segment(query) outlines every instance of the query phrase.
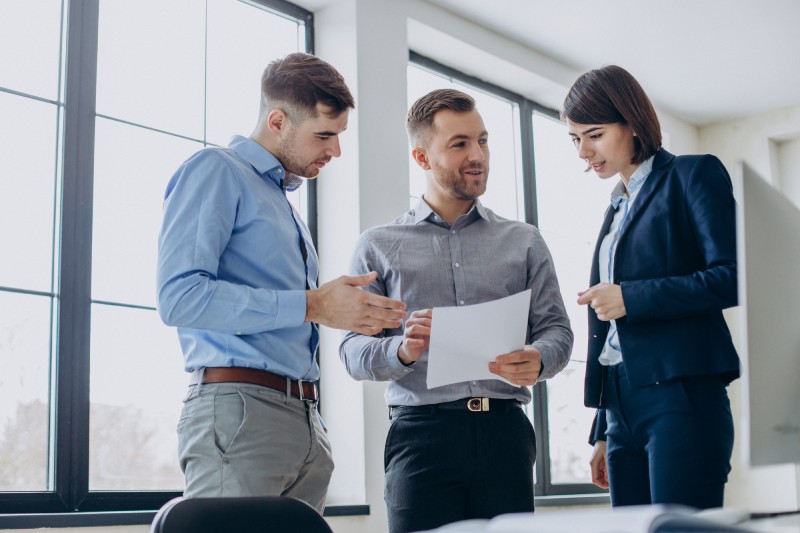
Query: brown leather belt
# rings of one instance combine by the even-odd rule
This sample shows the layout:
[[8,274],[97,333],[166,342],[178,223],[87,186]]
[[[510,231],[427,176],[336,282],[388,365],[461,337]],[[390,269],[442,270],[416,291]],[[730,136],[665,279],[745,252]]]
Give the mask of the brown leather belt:
[[232,382],[256,384],[286,393],[288,386],[291,395],[301,400],[312,402],[318,402],[318,393],[315,384],[309,381],[298,381],[266,371],[257,369],[240,367],[210,367],[203,370],[203,384]]

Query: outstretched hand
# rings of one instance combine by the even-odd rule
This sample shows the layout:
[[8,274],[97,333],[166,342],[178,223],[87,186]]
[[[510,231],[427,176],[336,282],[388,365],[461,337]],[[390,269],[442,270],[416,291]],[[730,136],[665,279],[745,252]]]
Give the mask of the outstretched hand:
[[404,302],[371,293],[359,288],[370,285],[377,277],[376,271],[360,276],[342,276],[322,285],[317,289],[306,291],[307,305],[305,321],[314,322],[338,329],[347,330],[367,335],[375,335],[384,329],[399,328],[406,314]]

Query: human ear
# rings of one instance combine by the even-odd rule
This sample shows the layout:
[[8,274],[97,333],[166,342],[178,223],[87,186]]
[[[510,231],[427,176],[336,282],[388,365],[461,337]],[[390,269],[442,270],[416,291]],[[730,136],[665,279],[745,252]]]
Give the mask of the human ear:
[[431,167],[428,161],[426,151],[421,147],[415,147],[411,152],[412,159],[416,162],[418,166],[424,170],[430,170]]
[[282,109],[278,108],[270,111],[267,117],[267,124],[269,128],[274,134],[279,135],[286,130],[288,123],[288,117]]

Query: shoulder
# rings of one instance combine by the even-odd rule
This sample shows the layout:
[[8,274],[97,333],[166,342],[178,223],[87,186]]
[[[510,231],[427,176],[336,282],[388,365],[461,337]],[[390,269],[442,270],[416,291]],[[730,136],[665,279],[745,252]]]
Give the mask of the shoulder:
[[207,187],[229,187],[237,182],[236,176],[241,173],[236,171],[236,160],[231,151],[224,148],[209,147],[196,152],[181,164],[170,180],[164,197],[171,196],[172,191],[177,188],[193,190],[201,186],[205,191]]
[[535,239],[541,239],[541,235],[537,227],[528,223],[516,220],[508,219],[497,214],[489,208],[483,207],[486,216],[485,220],[496,233],[503,234],[509,234],[521,237],[527,237]]
[[362,233],[359,240],[362,245],[374,245],[390,239],[395,240],[406,230],[414,226],[415,222],[414,211],[410,210],[390,222],[369,228]]
[[715,156],[711,154],[693,154],[689,155],[682,155],[676,156],[667,164],[666,169],[686,176],[690,176],[702,172],[713,171],[722,172],[727,175],[727,171],[721,161]]

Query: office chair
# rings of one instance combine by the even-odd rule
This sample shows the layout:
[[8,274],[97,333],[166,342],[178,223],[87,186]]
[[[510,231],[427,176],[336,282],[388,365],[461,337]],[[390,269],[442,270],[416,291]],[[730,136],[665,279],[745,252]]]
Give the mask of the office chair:
[[163,505],[154,518],[151,528],[152,533],[332,533],[331,528],[313,507],[295,498],[275,496],[262,497],[219,497],[187,499],[179,496]]

